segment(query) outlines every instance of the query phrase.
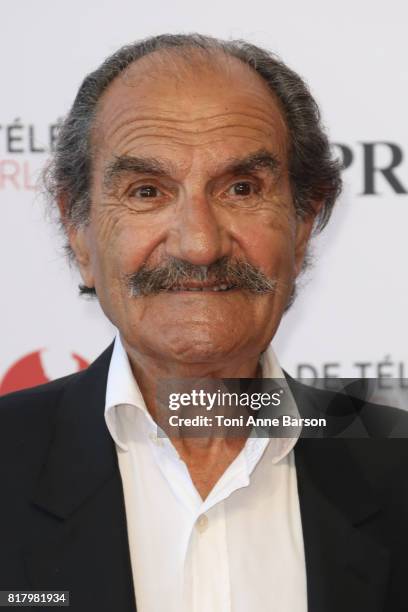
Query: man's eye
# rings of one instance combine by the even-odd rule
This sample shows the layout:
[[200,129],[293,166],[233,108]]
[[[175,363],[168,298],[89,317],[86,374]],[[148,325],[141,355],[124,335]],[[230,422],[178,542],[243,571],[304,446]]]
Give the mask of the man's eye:
[[143,185],[136,188],[131,191],[131,195],[132,195],[138,198],[145,199],[149,199],[158,197],[162,194],[160,190],[156,187],[152,185]]
[[245,197],[252,195],[256,192],[256,188],[254,184],[248,181],[242,181],[235,183],[230,187],[228,191],[228,195],[236,196]]

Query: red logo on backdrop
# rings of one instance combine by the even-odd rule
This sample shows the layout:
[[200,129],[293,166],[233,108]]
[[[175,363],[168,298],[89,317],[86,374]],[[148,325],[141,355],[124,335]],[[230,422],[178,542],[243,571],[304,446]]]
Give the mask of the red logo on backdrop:
[[[26,355],[17,361],[8,369],[1,382],[0,387],[0,395],[49,382],[50,380],[45,373],[41,357],[42,350],[38,350]],[[71,356],[76,364],[76,372],[88,367],[89,363],[76,353],[72,353]]]

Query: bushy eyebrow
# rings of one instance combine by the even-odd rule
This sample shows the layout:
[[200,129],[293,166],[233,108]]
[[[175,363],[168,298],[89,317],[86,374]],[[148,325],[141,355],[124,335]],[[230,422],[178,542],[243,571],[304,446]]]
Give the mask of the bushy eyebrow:
[[[105,189],[110,189],[124,174],[143,174],[162,177],[174,175],[176,171],[175,166],[169,162],[165,162],[156,158],[122,155],[124,156],[117,156],[106,167],[103,180]],[[274,173],[280,168],[281,164],[277,156],[271,152],[265,149],[261,149],[241,158],[231,158],[215,173],[219,176],[225,174],[230,174],[234,176],[249,174],[261,169],[265,168]]]
[[145,174],[157,176],[167,176],[175,170],[171,165],[163,163],[163,162],[155,158],[146,158],[124,155],[120,156],[115,156],[114,160],[108,164],[105,170],[103,182],[105,189],[111,188],[123,175],[130,174]]
[[228,161],[226,166],[222,172],[224,174],[230,174],[234,175],[249,174],[257,170],[265,168],[275,173],[280,167],[281,163],[277,156],[271,152],[265,149],[261,149],[243,158],[234,158]]

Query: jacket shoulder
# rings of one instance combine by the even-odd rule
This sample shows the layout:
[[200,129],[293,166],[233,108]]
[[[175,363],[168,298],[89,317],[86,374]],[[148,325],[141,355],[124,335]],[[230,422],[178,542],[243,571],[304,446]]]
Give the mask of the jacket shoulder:
[[15,420],[28,419],[31,415],[37,418],[46,412],[48,408],[54,406],[65,389],[81,377],[82,372],[78,372],[41,385],[9,393],[0,397],[0,423],[10,423]]
[[0,490],[9,489],[27,491],[31,488],[44,463],[57,432],[62,429],[72,435],[72,429],[83,427],[80,419],[87,419],[88,411],[83,409],[89,407],[95,398],[98,406],[103,406],[103,400],[112,347],[110,347],[86,369],[45,384],[15,392],[0,397]]
[[68,387],[78,380],[81,373],[76,373],[39,386],[11,393],[0,397],[0,481],[23,482],[29,479],[32,471],[36,473],[42,463],[54,433],[60,399]]
[[79,372],[62,377],[48,383],[10,393],[0,397],[0,431],[4,430],[3,423],[9,426],[14,422],[24,421],[24,427],[29,424],[31,418],[42,419],[50,414],[58,404],[63,395],[72,388],[82,389],[81,384],[85,386],[103,378],[107,374],[113,347],[112,343],[89,367]]

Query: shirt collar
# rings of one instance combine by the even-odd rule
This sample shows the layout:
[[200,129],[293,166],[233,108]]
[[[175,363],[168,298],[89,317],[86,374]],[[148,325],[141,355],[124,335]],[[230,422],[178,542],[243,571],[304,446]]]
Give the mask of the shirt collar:
[[[111,436],[117,445],[124,451],[128,450],[121,434],[121,423],[118,417],[118,409],[122,406],[133,406],[140,410],[145,416],[152,429],[157,427],[148,410],[137,382],[133,375],[129,360],[121,339],[119,332],[117,332],[108,373],[105,406],[105,420]],[[273,350],[271,343],[261,356],[262,378],[286,379]],[[268,443],[270,439],[256,438],[248,438],[245,453],[249,471],[251,472]],[[276,463],[286,456],[293,448],[300,434],[300,429],[298,435],[294,438],[270,438],[273,442],[273,462]],[[287,384],[285,393],[289,394],[291,414],[297,415],[298,411],[295,402]]]
[[122,440],[121,431],[121,425],[117,413],[118,408],[125,405],[134,406],[143,412],[148,420],[154,425],[154,421],[148,411],[143,397],[132,371],[128,357],[121,340],[119,332],[117,332],[109,368],[107,381],[105,407],[105,418],[107,426],[112,437],[116,443],[122,450],[126,451],[127,447]]

